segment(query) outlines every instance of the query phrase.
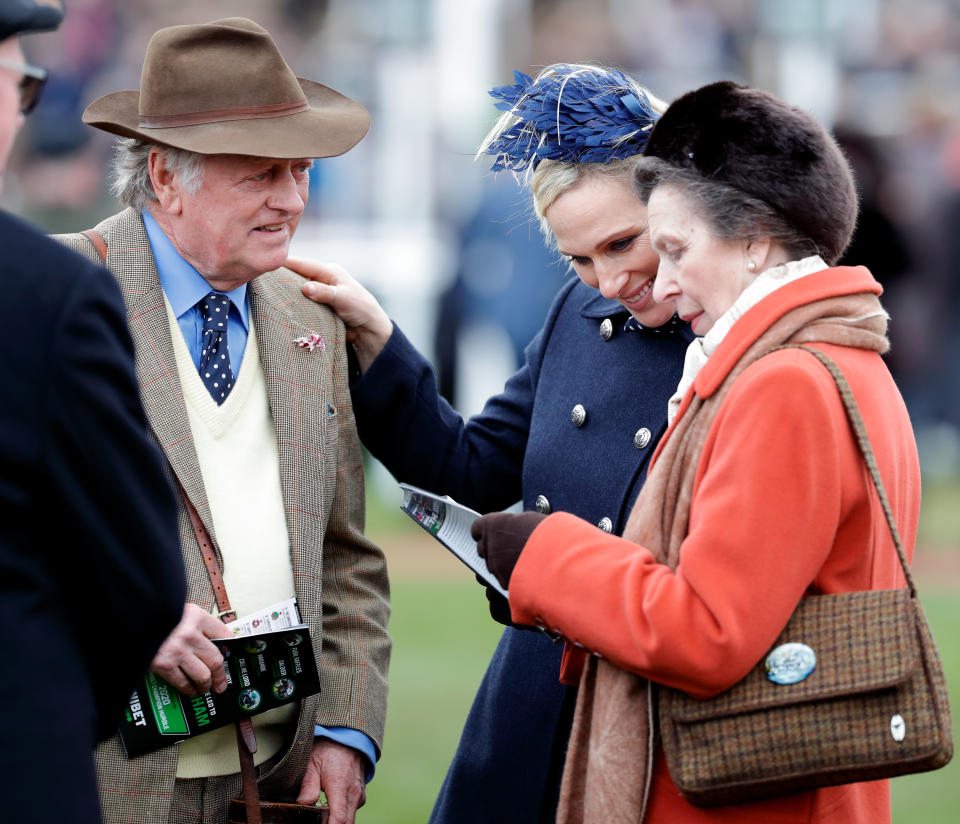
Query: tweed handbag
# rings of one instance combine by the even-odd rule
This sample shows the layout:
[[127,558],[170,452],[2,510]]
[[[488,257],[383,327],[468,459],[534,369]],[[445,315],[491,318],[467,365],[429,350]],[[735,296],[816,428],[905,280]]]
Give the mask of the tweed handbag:
[[658,691],[659,727],[671,779],[691,805],[706,807],[737,803],[817,787],[871,780],[937,769],[949,763],[953,750],[947,687],[936,647],[922,610],[908,564],[855,399],[840,369],[823,352],[799,345],[822,361],[836,382],[881,503],[907,584],[903,590],[867,591],[804,597],[769,653],[743,680],[719,695],[703,701],[662,685]]

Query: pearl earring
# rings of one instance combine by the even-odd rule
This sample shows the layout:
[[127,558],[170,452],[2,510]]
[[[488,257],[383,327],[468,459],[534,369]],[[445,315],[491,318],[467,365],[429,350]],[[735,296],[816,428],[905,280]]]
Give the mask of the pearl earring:
[[752,260],[748,263],[747,267],[749,271],[755,271],[756,267],[756,263]]

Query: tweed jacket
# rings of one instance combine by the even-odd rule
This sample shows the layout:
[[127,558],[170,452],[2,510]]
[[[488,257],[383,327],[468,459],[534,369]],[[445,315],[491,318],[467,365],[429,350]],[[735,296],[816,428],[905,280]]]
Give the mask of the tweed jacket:
[[[303,620],[311,626],[323,692],[302,701],[294,737],[278,761],[260,780],[263,794],[274,799],[296,795],[310,755],[314,724],[349,727],[366,733],[380,748],[384,727],[390,643],[386,628],[389,596],[385,560],[380,550],[364,537],[364,491],[361,456],[347,384],[347,359],[343,324],[334,313],[301,297],[299,276],[282,269],[251,280],[248,295],[276,433],[295,588]],[[215,544],[216,538],[177,372],[165,302],[141,214],[129,208],[94,227],[107,242],[107,263],[123,293],[136,355],[136,372],[149,424],[167,457],[169,468],[197,509]],[[178,753],[173,746],[128,762],[117,737],[103,744],[96,755],[105,821],[166,821]],[[181,544],[188,583],[188,600],[210,610],[216,601],[185,509],[181,501],[179,512]],[[97,255],[91,242],[82,234],[57,237],[64,243],[91,258]],[[317,332],[325,344],[312,350],[296,346],[297,338]]]
[[[816,357],[794,348],[759,357],[735,378],[710,425],[695,467],[688,528],[676,570],[656,562],[648,548],[600,532],[565,513],[549,516],[531,535],[509,580],[513,619],[545,625],[628,670],[703,698],[724,691],[743,677],[767,652],[803,595],[903,587],[903,576],[883,514],[833,380]],[[906,552],[912,557],[920,511],[920,465],[905,403],[877,351],[818,341],[812,344],[838,363],[857,399]],[[655,761],[646,821],[652,824],[717,824],[782,822],[786,824],[882,824],[890,820],[889,781],[877,781],[822,788],[762,801],[705,810],[684,801],[673,784],[662,755]],[[882,291],[866,269],[839,267],[818,272],[782,287],[744,313],[697,374],[665,439],[666,444],[695,396],[708,399],[717,391],[745,351],[786,312],[819,299]],[[555,597],[575,591],[576,597]]]

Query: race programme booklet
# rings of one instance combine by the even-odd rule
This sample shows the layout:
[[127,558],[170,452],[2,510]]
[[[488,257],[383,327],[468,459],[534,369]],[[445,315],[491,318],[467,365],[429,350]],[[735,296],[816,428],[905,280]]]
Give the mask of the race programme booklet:
[[320,691],[320,682],[308,625],[301,623],[294,598],[224,626],[233,633],[231,637],[213,640],[223,654],[228,683],[226,692],[187,696],[155,674],[148,672],[128,701],[120,726],[121,739],[128,758],[165,747],[185,739],[298,700]]
[[479,576],[491,587],[507,598],[508,592],[500,584],[477,552],[477,546],[470,533],[471,524],[479,517],[478,513],[458,503],[448,496],[439,496],[408,484],[400,483],[403,494],[401,509]]

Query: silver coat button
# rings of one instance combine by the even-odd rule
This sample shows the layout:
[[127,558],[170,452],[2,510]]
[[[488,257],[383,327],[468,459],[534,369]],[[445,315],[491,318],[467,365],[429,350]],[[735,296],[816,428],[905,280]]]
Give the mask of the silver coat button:
[[537,496],[535,503],[536,510],[540,513],[546,515],[550,513],[550,505],[549,500],[542,494]]
[[609,318],[605,318],[601,323],[600,328],[600,334],[603,340],[608,341],[610,340],[613,334],[613,323]]
[[598,523],[598,527],[603,531],[607,533],[611,533],[613,528],[612,520],[609,517],[603,516]]
[[585,407],[581,404],[576,404],[571,411],[571,420],[575,427],[582,427],[586,421],[587,415]]
[[634,439],[634,444],[637,449],[643,449],[651,442],[652,435],[649,429],[645,427],[641,427],[635,434]]

